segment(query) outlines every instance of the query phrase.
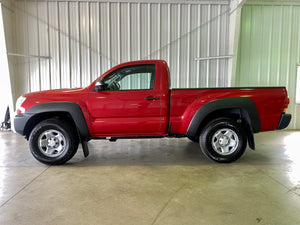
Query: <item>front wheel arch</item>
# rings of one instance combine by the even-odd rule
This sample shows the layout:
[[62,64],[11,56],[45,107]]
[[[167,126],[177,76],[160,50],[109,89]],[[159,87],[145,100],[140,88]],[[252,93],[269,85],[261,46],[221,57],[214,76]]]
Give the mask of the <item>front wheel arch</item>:
[[32,115],[26,124],[24,128],[24,132],[23,132],[26,136],[28,138],[33,128],[40,122],[44,120],[49,119],[54,117],[61,118],[64,120],[66,119],[73,124],[74,124],[81,138],[85,140],[89,140],[90,136],[89,130],[86,122],[85,117],[81,108],[79,105],[73,102],[50,102],[46,103],[43,103],[35,105],[28,109],[24,114]]
[[73,119],[69,113],[67,112],[45,112],[43,113],[38,113],[34,115],[29,119],[24,128],[24,134],[27,140],[29,140],[30,135],[34,128],[40,123],[46,120],[53,119],[58,119],[63,120],[67,122],[75,128],[76,128],[76,124],[75,124]]

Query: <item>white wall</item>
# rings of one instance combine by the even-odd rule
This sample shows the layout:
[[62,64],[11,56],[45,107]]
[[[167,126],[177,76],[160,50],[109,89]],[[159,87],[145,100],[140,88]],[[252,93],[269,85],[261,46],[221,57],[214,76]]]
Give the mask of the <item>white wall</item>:
[[172,87],[181,88],[206,87],[227,86],[228,58],[210,60],[196,61],[195,58],[200,57],[218,56],[228,55],[228,38],[229,8],[228,1],[176,1],[176,3],[167,3],[155,1],[129,2],[65,1],[33,1],[15,0],[16,35],[16,53],[32,56],[30,57],[15,56],[15,75],[17,82],[15,86],[18,96],[22,93],[55,88],[87,86],[94,79],[111,67],[122,62],[143,59],[163,59],[167,61],[170,67]]
[[8,106],[10,107],[11,117],[13,116],[14,107],[13,106],[13,95],[11,82],[15,81],[14,80],[14,70],[13,63],[14,65],[13,59],[10,59],[7,55],[7,51],[14,51],[14,42],[15,40],[13,34],[14,21],[13,20],[13,10],[9,9],[13,6],[11,1],[1,1],[0,6],[0,48],[0,107],[0,122],[3,122],[7,107]]

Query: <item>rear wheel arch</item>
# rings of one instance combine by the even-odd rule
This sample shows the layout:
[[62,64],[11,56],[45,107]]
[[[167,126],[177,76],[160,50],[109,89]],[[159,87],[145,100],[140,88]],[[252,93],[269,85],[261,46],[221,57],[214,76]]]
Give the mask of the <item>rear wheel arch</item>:
[[254,149],[255,147],[253,133],[256,133],[260,131],[260,121],[258,112],[256,107],[254,103],[251,99],[245,98],[227,98],[213,101],[206,104],[201,107],[196,113],[191,121],[188,129],[186,135],[188,138],[194,141],[199,141],[199,136],[203,128],[211,121],[217,118],[225,117],[233,119],[242,125],[246,133],[248,140],[250,148]]

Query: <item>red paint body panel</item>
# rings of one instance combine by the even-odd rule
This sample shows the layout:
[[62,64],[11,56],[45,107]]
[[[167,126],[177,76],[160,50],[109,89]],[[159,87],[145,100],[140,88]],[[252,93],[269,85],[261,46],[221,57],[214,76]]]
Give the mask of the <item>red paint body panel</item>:
[[87,101],[89,90],[88,88],[76,88],[74,89],[60,89],[37,92],[36,92],[25,94],[22,96],[26,97],[26,101],[22,104],[22,107],[26,110],[33,106],[37,104],[52,102],[73,102],[78,104],[82,110],[83,113],[86,119],[88,116]]
[[[96,81],[90,85],[89,90],[90,93],[88,98],[89,114],[88,126],[92,137],[134,136],[160,136],[167,135],[167,131],[169,111],[169,83],[168,74],[166,62],[157,60],[149,60],[145,61],[141,61],[126,63],[117,66],[107,72],[100,77],[103,78],[109,75],[120,68],[133,65],[156,64],[156,73],[154,89],[150,90],[134,90],[112,91],[105,91],[97,92],[93,91]],[[159,100],[148,101],[144,99],[148,97],[157,97]]]
[[[99,77],[102,78],[123,67],[134,65],[155,64],[156,68],[155,83],[153,90],[129,90],[107,91],[93,91],[98,78],[89,87],[77,89],[65,89],[39,92],[23,95],[27,100],[21,105],[25,110],[37,104],[51,102],[73,102],[79,105],[85,117],[91,138],[104,137],[110,137],[153,136],[166,136],[170,133],[176,133],[185,134],[194,115],[202,106],[209,102],[220,99],[231,98],[249,98],[254,102],[257,108],[261,124],[261,131],[275,130],[277,128],[285,103],[288,98],[286,88],[245,88],[179,89],[170,90],[169,71],[166,62],[161,60],[147,60],[124,63],[116,66]],[[148,97],[154,97],[158,100],[144,100]],[[168,129],[171,123],[171,130]]]
[[261,131],[275,130],[279,122],[284,103],[287,97],[287,93],[285,88],[225,88],[216,89],[193,89],[171,90],[171,114],[170,119],[172,126],[171,133],[185,133],[194,115],[200,107],[207,103],[218,99],[233,98],[250,98],[255,104],[258,111],[261,123]]

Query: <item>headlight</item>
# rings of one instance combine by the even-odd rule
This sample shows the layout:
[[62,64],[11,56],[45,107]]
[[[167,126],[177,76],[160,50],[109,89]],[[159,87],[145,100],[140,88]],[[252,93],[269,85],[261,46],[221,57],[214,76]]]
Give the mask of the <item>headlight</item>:
[[17,99],[16,104],[16,113],[19,114],[26,112],[24,111],[26,110],[22,107],[21,107],[24,102],[26,99],[26,97],[21,96]]

